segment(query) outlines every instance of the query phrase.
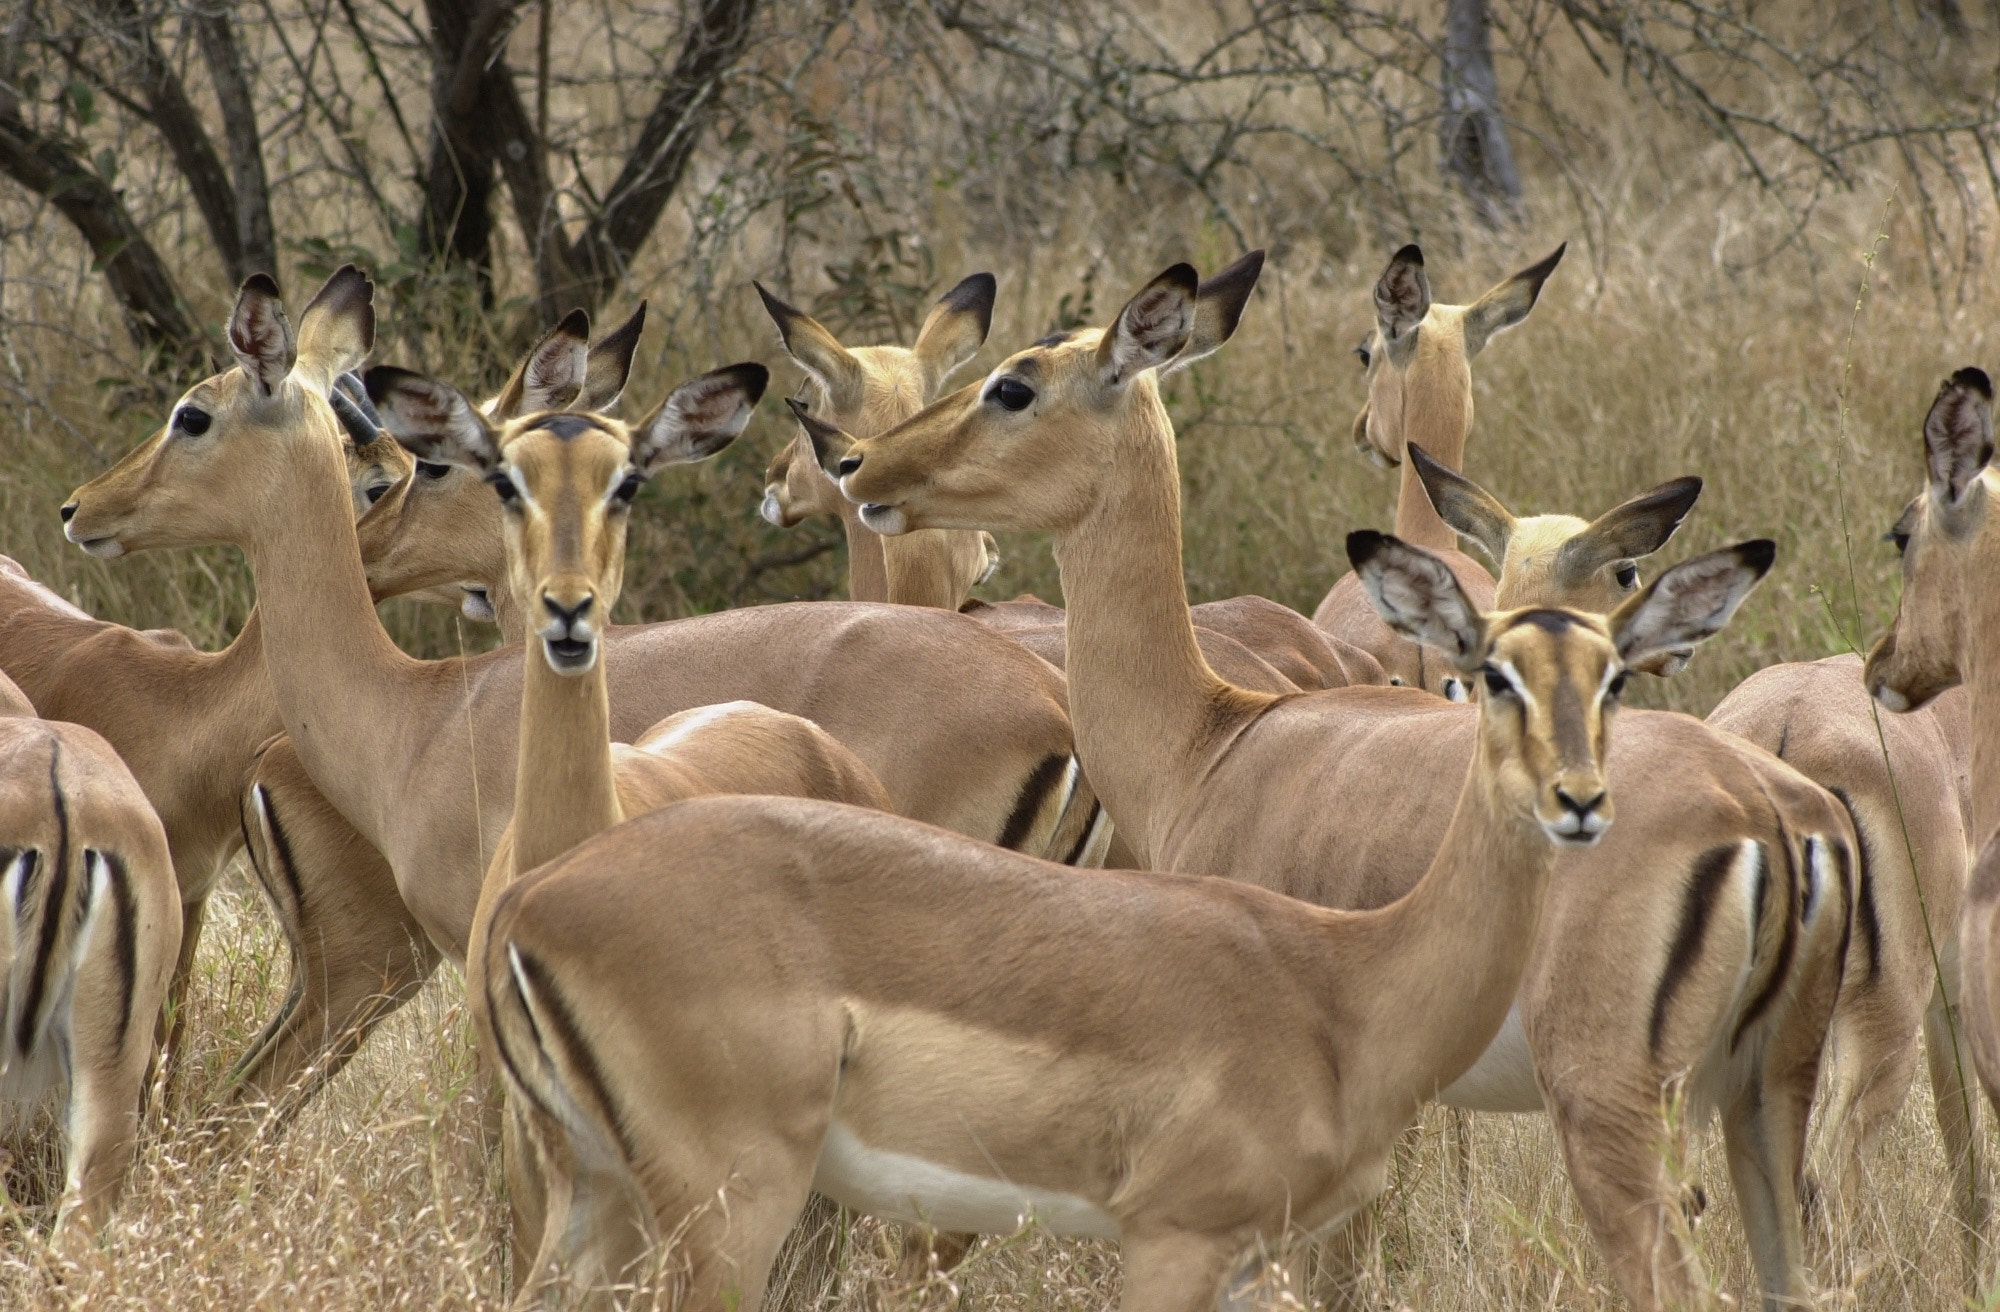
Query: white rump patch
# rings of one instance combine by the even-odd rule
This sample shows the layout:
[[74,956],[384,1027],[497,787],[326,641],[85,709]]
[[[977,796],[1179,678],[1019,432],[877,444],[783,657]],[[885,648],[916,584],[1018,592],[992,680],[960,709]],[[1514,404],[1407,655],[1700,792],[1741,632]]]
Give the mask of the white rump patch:
[[1451,1106],[1474,1111],[1525,1113],[1544,1111],[1544,1103],[1537,1082],[1518,1002],[1514,1003],[1499,1031],[1471,1069],[1439,1093],[1439,1100]]
[[991,1234],[1013,1234],[1031,1220],[1056,1235],[1117,1240],[1121,1237],[1119,1223],[1099,1206],[1081,1197],[968,1174],[917,1157],[871,1148],[836,1119],[829,1128],[813,1182],[814,1189],[846,1206],[886,1219],[929,1225],[939,1230]]

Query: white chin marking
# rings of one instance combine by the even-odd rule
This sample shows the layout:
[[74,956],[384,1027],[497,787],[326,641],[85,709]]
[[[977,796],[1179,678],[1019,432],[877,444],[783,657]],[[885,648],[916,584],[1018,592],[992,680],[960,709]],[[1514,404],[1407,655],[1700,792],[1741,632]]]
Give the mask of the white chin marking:
[[1558,822],[1543,822],[1542,827],[1549,838],[1559,844],[1569,846],[1593,846],[1610,826],[1593,815],[1586,820],[1571,816],[1567,816]]
[[95,557],[109,559],[120,557],[125,554],[125,548],[121,542],[107,537],[78,543],[85,552]]
[[783,512],[774,491],[767,491],[760,506],[760,513],[763,519],[775,527],[785,528]]
[[899,535],[909,531],[907,518],[901,507],[870,504],[863,507],[860,514],[865,525],[880,535]]
[[1883,684],[1875,690],[1875,697],[1879,704],[1891,712],[1901,713],[1910,710],[1910,703],[1907,697]]

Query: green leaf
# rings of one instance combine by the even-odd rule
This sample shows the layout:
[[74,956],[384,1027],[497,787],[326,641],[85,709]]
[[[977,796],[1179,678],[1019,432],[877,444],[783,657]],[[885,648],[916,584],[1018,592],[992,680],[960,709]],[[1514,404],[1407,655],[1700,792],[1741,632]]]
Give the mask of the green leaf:
[[93,158],[97,173],[108,187],[114,185],[117,176],[118,162],[116,153],[111,147],[103,147],[96,152]]
[[96,121],[95,96],[94,92],[84,81],[72,79],[64,88],[64,97],[81,126],[89,126]]

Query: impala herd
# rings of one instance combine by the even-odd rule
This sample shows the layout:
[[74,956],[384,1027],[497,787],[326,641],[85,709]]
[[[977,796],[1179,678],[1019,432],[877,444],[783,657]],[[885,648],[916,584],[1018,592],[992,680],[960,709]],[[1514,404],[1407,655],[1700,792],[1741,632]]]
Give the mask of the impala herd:
[[[1640,576],[1696,504],[1701,480],[1677,478],[1597,516],[1515,515],[1464,473],[1475,356],[1532,310],[1563,249],[1460,307],[1433,302],[1421,251],[1405,246],[1378,280],[1356,448],[1401,470],[1394,536],[1362,530],[1313,621],[1258,596],[1190,606],[1183,576],[1176,443],[1160,380],[1225,346],[1258,284],[1260,251],[1205,279],[1178,263],[1137,291],[1107,327],[1056,333],[947,391],[988,337],[997,284],[978,273],[942,296],[912,346],[848,346],[809,315],[756,288],[802,378],[761,511],[776,526],[836,514],[846,532],[852,601],[768,605],[655,625],[614,625],[633,499],[658,470],[715,455],[745,430],[770,376],[737,363],[682,383],[638,420],[616,418],[646,311],[595,342],[580,310],[544,335],[495,397],[377,364],[371,282],[343,267],[292,322],[268,276],[245,282],[227,328],[237,365],[189,389],[158,433],[62,506],[65,535],[92,555],[229,543],[248,556],[259,605],[223,652],[90,618],[0,557],[0,1095],[14,1118],[57,1098],[68,1166],[53,1238],[84,1244],[107,1222],[134,1154],[153,1064],[177,1051],[207,896],[243,851],[291,950],[290,993],[220,1091],[226,1135],[272,1130],[319,1091],[445,958],[463,969],[506,1169],[519,1306],[612,1305],[662,1281],[682,1307],[759,1307],[787,1234],[825,1200],[912,1226],[911,1254],[950,1264],[976,1236],[1037,1226],[1121,1244],[1124,1308],[1164,1312],[1252,1302],[1267,1262],[1364,1214],[1421,1104],[1550,1115],[1587,1223],[1633,1308],[1683,1308],[1713,1293],[1688,1242],[1675,1128],[1717,1121],[1766,1308],[1810,1303],[1808,1236],[1856,1223],[1874,1153],[1926,1056],[1971,1281],[1985,1217],[1971,1070],[2000,1095],[2000,706],[2000,531],[1989,524],[1992,386],[1976,368],[1947,380],[1922,427],[1929,482],[1895,528],[1906,580],[1896,625],[1871,654],[1763,669],[1708,718],[1616,707],[1633,672],[1670,676],[1726,624],[1776,555],[1758,539]],[[413,660],[382,629],[377,600],[417,595],[499,624],[508,645],[470,659]],[[992,530],[1051,532],[1066,604],[967,601],[998,563]],[[1824,1064],[1823,1157],[1808,1191],[1807,1132]]]

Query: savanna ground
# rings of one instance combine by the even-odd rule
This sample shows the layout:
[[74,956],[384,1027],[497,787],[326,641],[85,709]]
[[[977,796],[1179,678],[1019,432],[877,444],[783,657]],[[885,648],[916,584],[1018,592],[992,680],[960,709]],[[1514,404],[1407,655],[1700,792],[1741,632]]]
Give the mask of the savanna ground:
[[[1422,240],[1439,300],[1462,301],[1566,239],[1571,248],[1530,319],[1479,358],[1468,471],[1517,512],[1597,512],[1668,477],[1698,472],[1707,488],[1669,558],[1758,534],[1779,539],[1780,568],[1690,670],[1637,700],[1702,713],[1757,667],[1863,646],[1892,616],[1898,573],[1881,535],[1921,482],[1919,423],[1939,378],[1964,363],[1991,367],[2000,291],[1988,257],[1994,200],[1968,147],[1945,161],[1890,149],[1844,157],[1838,186],[1796,161],[1758,184],[1734,144],[1611,68],[1534,4],[1499,5],[1501,76],[1527,196],[1519,222],[1489,231],[1407,159],[1378,160],[1372,185],[1279,137],[1194,187],[1154,155],[1112,153],[1083,126],[1040,132],[1068,103],[1020,108],[996,56],[925,66],[900,45],[898,5],[809,5],[751,46],[741,83],[782,91],[732,107],[600,318],[648,296],[655,315],[627,396],[643,410],[678,378],[730,359],[771,361],[775,393],[732,451],[650,486],[635,517],[623,619],[659,619],[779,598],[836,595],[843,579],[836,533],[822,525],[781,535],[755,519],[764,463],[791,432],[778,398],[796,381],[748,284],[754,276],[818,313],[851,342],[908,337],[930,297],[967,272],[991,268],[1001,288],[990,342],[965,379],[1054,327],[1105,321],[1133,288],[1171,260],[1213,269],[1255,243],[1273,254],[1237,339],[1168,388],[1181,439],[1188,583],[1196,599],[1260,592],[1308,612],[1340,571],[1345,532],[1389,522],[1395,481],[1351,452],[1372,281],[1397,244]],[[248,883],[233,878],[209,918],[175,1090],[156,1100],[124,1209],[98,1253],[74,1267],[44,1250],[33,1210],[11,1209],[0,1235],[0,1306],[152,1309],[494,1307],[505,1295],[504,1214],[478,1132],[478,1077],[457,980],[438,978],[283,1136],[233,1156],[212,1151],[200,1127],[207,1098],[284,992],[284,951]],[[240,625],[253,596],[240,560],[219,550],[96,563],[62,542],[55,510],[66,494],[163,421],[174,389],[145,375],[84,249],[46,206],[0,186],[0,550],[94,614],[219,645]],[[1382,1249],[1367,1292],[1383,1305],[1437,1308],[1617,1307],[1541,1118],[1473,1117],[1465,1128],[1433,1108],[1413,1133],[1378,1217]],[[381,358],[485,386],[533,331],[533,286],[517,233],[502,227],[488,304],[465,277],[414,265],[406,241],[345,197],[303,112],[269,138],[286,289],[297,301],[337,258],[355,258],[381,273]],[[1947,1308],[1965,1303],[1938,1139],[1920,1085],[1876,1161],[1868,1230],[1815,1257],[1829,1306]],[[1027,1236],[985,1243],[965,1265],[893,1300],[1029,1309],[1105,1306],[1117,1292],[1116,1257],[1103,1246]],[[86,127],[117,149],[121,181],[202,322],[219,322],[232,293],[144,132],[108,118]],[[622,10],[557,30],[554,115],[589,150],[624,110],[600,35]],[[1709,1198],[1693,1233],[1718,1290],[1740,1297],[1752,1284],[1717,1145],[1695,1141],[1680,1168]],[[1953,96],[1990,103],[1996,47],[1985,13],[1918,66]],[[409,649],[433,657],[489,645],[491,636],[449,614],[391,603],[384,615]],[[984,596],[1060,595],[1046,540],[1016,535]],[[840,1306],[860,1309],[890,1273],[888,1236],[858,1222]],[[262,8],[243,29],[258,59],[324,6]],[[1776,29],[1837,32],[1863,8],[1757,6]],[[1223,18],[1139,4],[1126,9],[1188,45]],[[1716,83],[1779,107],[1788,93],[1724,64]],[[1325,103],[1285,109],[1338,135]],[[1422,94],[1382,72],[1384,106]],[[390,134],[379,113],[354,128],[364,143]],[[389,60],[406,92],[422,78]],[[331,42],[328,67],[358,57]]]

